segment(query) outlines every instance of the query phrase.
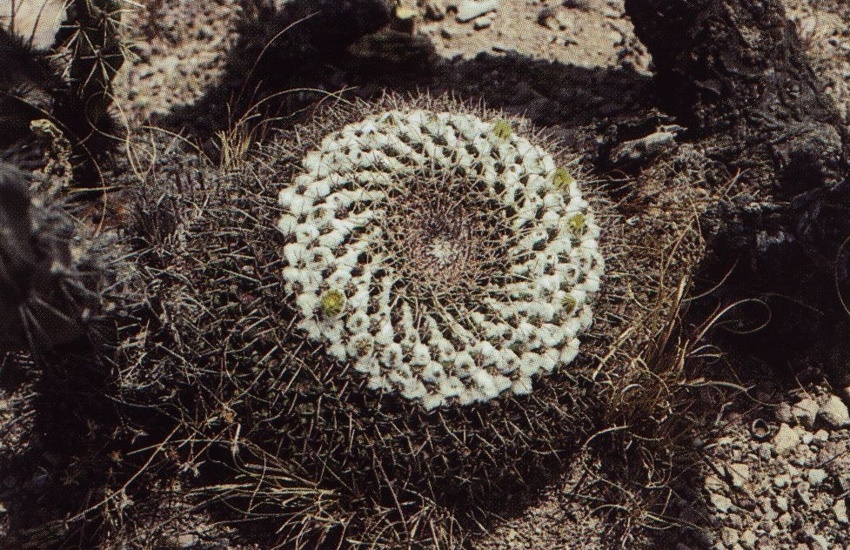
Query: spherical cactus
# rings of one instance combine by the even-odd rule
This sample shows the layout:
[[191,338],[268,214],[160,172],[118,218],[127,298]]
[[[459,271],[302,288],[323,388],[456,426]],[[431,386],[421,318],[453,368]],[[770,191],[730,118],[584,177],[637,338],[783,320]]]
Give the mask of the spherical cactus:
[[[522,491],[551,479],[573,449],[598,429],[606,389],[628,364],[628,358],[660,328],[649,319],[665,300],[657,285],[661,275],[673,277],[683,256],[661,257],[679,241],[678,228],[691,220],[694,210],[669,208],[669,214],[621,220],[605,187],[581,182],[579,163],[526,121],[448,99],[384,97],[373,102],[340,103],[322,107],[307,120],[259,145],[250,160],[231,172],[168,146],[137,186],[139,200],[128,207],[139,216],[131,230],[139,296],[150,312],[138,315],[146,329],[123,349],[122,401],[166,413],[139,431],[164,433],[175,441],[205,441],[174,450],[214,453],[196,462],[209,469],[231,458],[237,463],[240,483],[208,474],[216,499],[245,509],[248,517],[279,518],[278,532],[307,546],[363,544],[391,547],[457,546],[458,523],[483,521],[482,509],[497,510]],[[245,479],[245,471],[266,471],[270,456],[275,460],[275,479],[260,475]],[[249,452],[263,461],[248,465]],[[275,484],[289,479],[286,491]]]
[[544,149],[513,131],[507,120],[483,120],[474,114],[417,110],[390,110],[351,124],[324,138],[318,148],[303,159],[304,172],[278,195],[284,213],[277,226],[287,238],[283,276],[303,319],[298,326],[313,340],[326,344],[330,354],[366,376],[371,390],[393,390],[430,410],[441,405],[491,400],[506,391],[522,396],[532,391],[532,377],[569,364],[579,352],[578,335],[591,325],[590,299],[599,289],[603,263],[597,242],[600,231],[575,179]]

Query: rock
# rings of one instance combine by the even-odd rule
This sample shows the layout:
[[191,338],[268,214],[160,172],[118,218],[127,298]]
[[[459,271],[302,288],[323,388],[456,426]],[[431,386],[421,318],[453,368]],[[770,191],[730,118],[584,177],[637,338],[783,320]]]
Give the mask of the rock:
[[752,531],[748,530],[742,533],[740,537],[739,542],[744,549],[749,550],[754,548],[757,540],[756,535]]
[[818,414],[819,418],[825,422],[829,427],[836,428],[850,427],[850,414],[847,407],[839,397],[833,395],[821,406]]
[[792,451],[800,442],[800,434],[785,423],[782,423],[779,429],[773,439],[773,445],[779,455],[786,455]]
[[721,533],[721,538],[724,544],[728,546],[733,546],[738,543],[740,536],[738,532],[728,527],[723,527]]
[[776,520],[779,527],[783,529],[788,529],[791,525],[793,521],[791,515],[787,512],[783,514]]
[[829,432],[823,429],[819,429],[814,435],[814,440],[824,442],[829,440]]
[[801,439],[803,443],[803,444],[808,445],[813,442],[814,436],[812,433],[807,431],[802,435]]
[[789,506],[788,499],[782,495],[776,497],[775,501],[776,508],[780,511],[787,512]]
[[795,489],[795,492],[801,502],[803,502],[807,507],[811,507],[812,503],[810,491],[811,484],[805,481],[799,483]]
[[614,148],[610,155],[610,161],[614,164],[626,164],[639,162],[662,153],[672,151],[678,148],[677,137],[685,128],[675,125],[665,125],[660,127],[653,133],[638,139],[626,141]]
[[746,464],[742,463],[734,463],[727,466],[727,471],[732,478],[732,485],[739,488],[744,486],[744,484],[750,481],[751,477],[750,467]]
[[426,0],[424,7],[424,15],[426,19],[433,21],[439,21],[445,18],[446,6],[439,0]]
[[780,474],[782,475],[777,475],[774,479],[773,483],[775,487],[779,488],[783,488],[789,486],[791,482],[791,477],[787,474]]
[[704,487],[709,491],[716,491],[721,490],[727,485],[720,478],[715,475],[708,475],[705,479],[704,483]]
[[794,424],[796,420],[792,412],[791,406],[787,403],[783,402],[776,407],[775,412],[776,419],[780,422],[788,424]]
[[552,26],[550,26],[550,21],[555,15],[554,7],[553,9],[551,6],[544,6],[538,13],[536,20],[537,24],[538,24],[547,28],[552,29]]
[[733,505],[731,500],[727,497],[721,494],[716,493],[712,493],[710,496],[710,501],[715,508],[719,511],[724,513],[728,511]]
[[846,500],[842,498],[838,499],[833,507],[833,512],[837,521],[842,524],[846,525],[846,524],[850,523],[850,518],[848,518],[848,514],[847,509]]
[[475,19],[473,23],[473,28],[476,30],[482,30],[488,28],[492,25],[493,19],[489,16],[485,16],[487,17],[483,17]]
[[482,1],[464,0],[458,4],[456,19],[459,22],[467,22],[497,9],[499,5],[499,0],[486,0]]
[[819,406],[817,402],[810,398],[804,398],[804,399],[792,406],[791,411],[796,420],[801,424],[808,429],[813,428],[817,414],[818,414]]
[[811,535],[812,540],[817,546],[820,550],[829,550],[830,546],[828,541],[825,536],[819,534]]
[[819,485],[826,480],[827,476],[826,470],[820,469],[813,469],[808,472],[808,481],[810,485],[815,486]]
[[182,534],[177,537],[177,545],[181,548],[189,548],[195,546],[200,540],[198,536],[190,533],[185,533],[187,534]]

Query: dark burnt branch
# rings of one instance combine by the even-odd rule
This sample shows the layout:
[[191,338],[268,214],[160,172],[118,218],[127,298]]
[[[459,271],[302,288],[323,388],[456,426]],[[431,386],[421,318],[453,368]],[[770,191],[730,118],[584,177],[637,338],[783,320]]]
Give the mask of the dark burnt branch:
[[[692,137],[710,143],[714,155],[734,173],[743,169],[748,193],[738,202],[720,205],[711,221],[713,253],[722,262],[739,261],[738,282],[764,293],[785,293],[822,311],[819,323],[806,326],[821,335],[828,331],[838,335],[828,347],[845,346],[850,337],[840,295],[850,298],[850,254],[843,245],[850,235],[850,191],[848,161],[850,140],[845,126],[810,65],[779,0],[625,0],[626,10],[634,23],[637,34],[653,55],[658,93],[667,109],[690,129]],[[785,318],[779,321],[803,335],[797,320]],[[850,384],[848,372],[839,372],[837,377]]]

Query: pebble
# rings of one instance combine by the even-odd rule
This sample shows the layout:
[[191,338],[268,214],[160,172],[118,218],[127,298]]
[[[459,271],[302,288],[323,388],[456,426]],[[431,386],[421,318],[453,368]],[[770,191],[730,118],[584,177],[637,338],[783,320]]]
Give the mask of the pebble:
[[784,474],[780,474],[782,475],[777,475],[774,479],[774,485],[778,488],[782,488],[786,487],[791,484],[791,480],[790,475]]
[[816,534],[811,536],[812,540],[816,543],[818,550],[829,550],[830,546],[828,541],[824,535]]
[[707,490],[711,491],[715,491],[723,489],[726,485],[720,478],[715,475],[708,475],[705,479],[704,486]]
[[719,511],[724,513],[728,511],[732,506],[732,501],[727,497],[723,495],[716,493],[712,493],[710,496],[710,500],[713,506]]
[[741,534],[739,542],[745,549],[749,550],[755,547],[756,541],[757,539],[755,534],[751,530],[747,530]]
[[457,11],[456,20],[459,22],[467,22],[497,9],[499,5],[499,0],[487,0],[479,2],[471,0],[466,0],[459,3],[457,7]]
[[837,428],[850,427],[850,414],[847,407],[839,397],[833,395],[822,405],[818,413],[819,417],[830,427]]
[[785,423],[782,423],[779,429],[773,439],[774,446],[778,454],[782,455],[786,455],[798,445],[800,441],[800,434]]
[[476,30],[482,30],[488,28],[492,25],[493,21],[491,17],[488,16],[475,19],[473,23],[473,28]]
[[846,501],[845,499],[838,499],[833,508],[833,512],[837,521],[842,524],[846,525],[846,524],[850,523],[850,519],[848,516]]
[[721,533],[722,542],[728,546],[733,546],[738,543],[739,539],[739,533],[733,529],[727,527],[723,527]]
[[810,491],[810,484],[805,481],[798,483],[795,492],[801,501],[808,507],[810,507],[812,503]]
[[820,484],[827,479],[827,474],[825,470],[821,469],[813,469],[808,472],[808,481],[812,486],[816,486]]
[[794,424],[796,420],[792,412],[791,406],[787,403],[783,402],[778,405],[775,410],[776,419],[780,422],[788,424]]
[[776,497],[775,501],[774,501],[778,510],[783,512],[787,512],[789,506],[788,499],[782,495]]
[[728,466],[727,470],[730,474],[732,478],[732,482],[733,486],[740,488],[744,486],[744,484],[750,481],[751,477],[750,467],[748,465],[741,463],[733,463]]
[[791,407],[791,411],[796,420],[801,424],[808,429],[813,428],[817,414],[818,414],[819,406],[815,400],[810,398],[805,398]]
[[446,6],[442,5],[442,3],[436,0],[427,0],[424,6],[425,14],[425,18],[432,21],[439,21],[445,18]]
[[189,548],[197,545],[200,540],[198,536],[193,534],[188,533],[186,534],[182,534],[177,537],[177,545],[181,548]]

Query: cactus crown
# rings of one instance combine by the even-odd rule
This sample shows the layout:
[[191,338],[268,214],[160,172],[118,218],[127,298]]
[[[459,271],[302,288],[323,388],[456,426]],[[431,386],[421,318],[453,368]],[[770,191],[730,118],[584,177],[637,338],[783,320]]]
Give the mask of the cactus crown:
[[286,237],[284,278],[302,316],[299,327],[312,339],[326,343],[329,353],[367,376],[370,388],[396,391],[430,409],[455,401],[464,404],[492,399],[507,390],[523,395],[532,391],[532,376],[572,362],[578,352],[578,335],[591,325],[590,296],[598,290],[603,262],[596,245],[599,230],[573,176],[557,166],[551,154],[515,133],[505,119],[488,122],[469,114],[416,110],[386,112],[347,126],[324,139],[319,148],[303,158],[303,173],[278,196],[284,212],[277,225]]

